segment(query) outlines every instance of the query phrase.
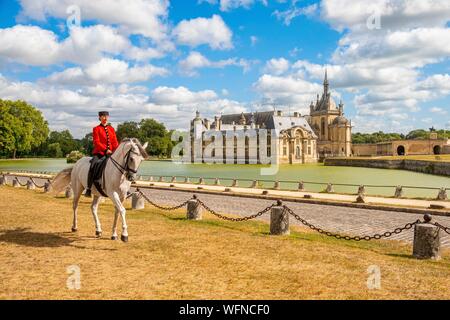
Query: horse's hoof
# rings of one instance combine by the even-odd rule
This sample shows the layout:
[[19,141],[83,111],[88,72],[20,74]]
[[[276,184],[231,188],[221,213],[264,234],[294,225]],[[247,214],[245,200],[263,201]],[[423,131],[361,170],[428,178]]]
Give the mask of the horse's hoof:
[[102,231],[96,231],[96,233],[95,234],[97,238],[101,237],[102,235]]
[[77,232],[77,228],[73,228],[73,226],[71,230],[73,232]]
[[117,236],[113,236],[112,235],[111,240],[116,240],[119,238]]
[[124,242],[128,242],[128,236],[121,235],[121,240]]

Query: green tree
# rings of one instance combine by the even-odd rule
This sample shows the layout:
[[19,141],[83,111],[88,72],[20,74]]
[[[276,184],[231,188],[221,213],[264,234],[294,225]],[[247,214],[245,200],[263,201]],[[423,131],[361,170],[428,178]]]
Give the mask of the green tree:
[[84,138],[81,139],[80,144],[81,147],[80,148],[83,153],[87,155],[91,155],[93,151],[93,133],[91,132],[87,134],[86,134]]
[[422,129],[417,129],[419,130],[414,130],[410,132],[406,135],[406,139],[411,140],[419,139],[422,140],[429,139],[430,135],[430,132]]
[[129,121],[118,125],[116,133],[119,140],[121,140],[125,138],[137,138],[140,140],[141,136],[141,132],[139,126],[139,124],[133,121]]
[[0,106],[1,110],[0,117],[0,143],[5,146],[4,153],[11,154],[14,159],[19,152],[25,154],[34,148],[40,146],[47,138],[49,131],[47,122],[43,117],[41,112],[32,106],[23,101],[0,100]]
[[63,153],[60,145],[57,141],[56,143],[52,143],[47,146],[47,155],[51,157],[58,158],[59,158],[63,157]]
[[64,130],[60,132],[56,131],[51,131],[47,142],[49,145],[57,143],[60,145],[61,151],[63,156],[64,156],[68,155],[71,151],[75,151],[80,149],[80,147],[75,140],[69,130]]

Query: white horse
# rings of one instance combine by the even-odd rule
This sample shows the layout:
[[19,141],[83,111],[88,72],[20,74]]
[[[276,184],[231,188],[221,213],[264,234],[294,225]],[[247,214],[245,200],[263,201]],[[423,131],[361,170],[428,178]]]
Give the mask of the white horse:
[[[143,145],[135,138],[128,138],[123,140],[107,162],[102,178],[103,183],[102,188],[104,192],[111,200],[115,207],[115,214],[112,231],[112,240],[117,240],[117,221],[120,213],[122,221],[122,228],[121,241],[128,242],[128,235],[126,219],[126,210],[123,204],[132,182],[135,181],[137,171],[142,161],[148,157],[145,150],[147,143]],[[72,168],[67,168],[58,173],[52,182],[53,190],[58,193],[65,189],[70,183],[73,190],[73,219],[72,232],[77,232],[77,215],[78,203],[83,191],[87,186],[88,175],[91,157],[82,157]],[[92,191],[93,199],[91,207],[96,229],[96,236],[101,238],[102,232],[101,225],[97,213],[98,205],[102,195],[93,184]]]

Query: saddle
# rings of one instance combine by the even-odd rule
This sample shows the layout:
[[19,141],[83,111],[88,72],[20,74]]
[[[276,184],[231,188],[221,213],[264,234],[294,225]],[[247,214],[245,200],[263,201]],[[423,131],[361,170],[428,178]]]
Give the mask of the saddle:
[[102,182],[102,176],[104,180],[104,172],[109,156],[106,155],[100,158],[94,157],[90,160],[91,165],[91,169],[89,172],[92,178],[93,183],[96,188],[102,196],[107,197],[105,193],[102,188],[102,184],[104,185],[104,181]]

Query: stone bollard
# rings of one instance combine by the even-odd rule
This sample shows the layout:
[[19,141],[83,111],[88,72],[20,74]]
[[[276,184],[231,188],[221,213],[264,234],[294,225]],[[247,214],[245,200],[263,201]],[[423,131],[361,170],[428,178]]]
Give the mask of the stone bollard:
[[197,200],[196,196],[194,194],[194,198],[188,201],[187,206],[187,219],[190,220],[202,220],[202,208],[200,204]]
[[431,223],[431,215],[424,215],[425,223],[416,224],[414,231],[413,256],[418,259],[428,259],[439,260],[441,257],[441,249],[440,228]]
[[298,187],[298,191],[304,191],[305,190],[304,183],[302,180],[300,183],[299,181]]
[[443,201],[448,199],[447,192],[445,188],[441,188],[439,191],[437,198],[437,200],[441,200]]
[[30,180],[28,180],[27,183],[27,189],[30,190],[34,190],[35,188],[35,187],[34,183]]
[[202,185],[203,183],[204,185],[204,180],[202,176],[201,178],[200,176],[199,181],[198,183]]
[[270,234],[273,235],[288,235],[290,234],[289,225],[289,214],[282,205],[282,204],[281,200],[277,201],[277,206],[272,207],[271,211],[270,220]]
[[362,185],[358,187],[358,195],[365,195],[366,191],[365,187],[366,186]]
[[44,188],[44,192],[47,193],[51,192],[52,190],[52,186],[50,182],[51,181],[47,181],[46,183],[45,181]]
[[71,187],[72,186],[68,186],[65,191],[65,197],[68,198],[72,198],[73,196],[73,191]]
[[219,186],[220,184],[220,182],[219,178],[215,178],[215,182],[214,185]]
[[397,198],[401,198],[403,195],[403,187],[401,186],[397,186],[395,191],[395,195],[393,195]]
[[325,189],[326,193],[334,193],[334,189],[332,184],[330,182],[327,186],[326,191]]
[[186,183],[190,183],[190,181],[189,177],[185,177],[184,182]]
[[153,182],[154,180],[153,176],[150,176],[149,179],[150,182]]
[[6,176],[0,176],[0,186],[8,184],[7,183],[7,181]]
[[19,182],[17,178],[15,178],[12,182],[12,186],[15,187],[20,187],[20,186]]
[[276,181],[275,180],[273,189],[278,190],[280,189],[280,182],[278,181]]
[[257,188],[258,183],[257,180],[254,180],[251,186],[251,188]]
[[238,180],[237,179],[233,179],[232,186],[233,187],[238,187]]
[[176,177],[174,176],[172,176],[171,180],[172,184],[174,182],[176,182]]
[[161,176],[160,175],[159,182],[164,182],[164,178],[165,177]]
[[142,195],[138,193],[133,193],[131,197],[132,206],[132,210],[140,210],[145,208],[145,200],[143,196],[142,198]]
[[365,195],[363,194],[358,194],[357,198],[356,199],[356,203],[363,203],[367,202],[365,200]]

